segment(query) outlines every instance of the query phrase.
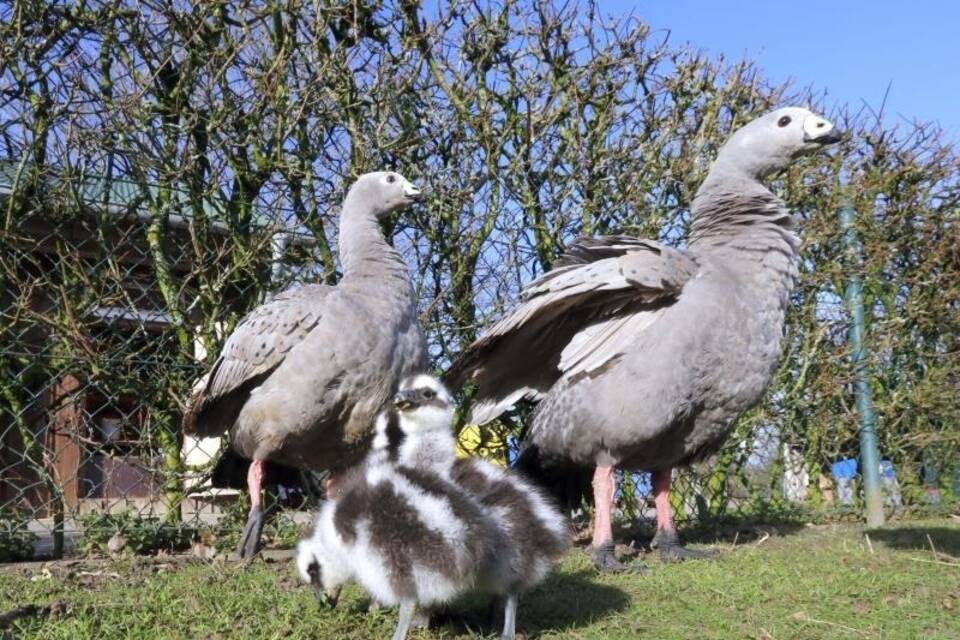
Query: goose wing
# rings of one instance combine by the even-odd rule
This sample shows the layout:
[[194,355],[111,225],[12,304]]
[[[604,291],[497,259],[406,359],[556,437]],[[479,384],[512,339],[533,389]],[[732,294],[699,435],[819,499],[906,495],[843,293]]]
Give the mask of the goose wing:
[[203,435],[217,435],[230,427],[251,387],[257,384],[282,363],[290,350],[304,339],[320,322],[328,299],[336,291],[335,287],[324,285],[307,285],[277,295],[270,301],[254,309],[239,324],[227,340],[220,355],[207,375],[198,386],[189,401],[183,424],[185,432]]
[[521,398],[537,399],[562,376],[594,375],[619,358],[631,341],[680,295],[685,284],[698,270],[697,264],[688,254],[657,242],[620,235],[578,239],[557,262],[557,266],[524,289],[519,304],[462,353],[448,370],[445,380],[454,387],[469,381],[478,385],[471,420],[481,424],[493,419]]

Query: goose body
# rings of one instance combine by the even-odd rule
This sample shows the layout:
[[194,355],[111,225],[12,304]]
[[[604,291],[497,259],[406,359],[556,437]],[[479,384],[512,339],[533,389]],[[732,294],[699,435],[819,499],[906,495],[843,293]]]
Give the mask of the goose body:
[[261,491],[266,463],[280,463],[301,469],[338,471],[360,461],[368,448],[375,416],[390,399],[401,378],[425,366],[426,346],[406,265],[382,235],[379,220],[418,199],[420,192],[403,177],[390,171],[362,175],[350,188],[341,212],[339,246],[343,277],[336,286],[308,285],[279,295],[252,311],[234,330],[204,382],[190,400],[184,419],[184,431],[204,436],[227,434],[234,450],[252,461],[247,478],[252,507],[240,544],[241,556],[250,557],[257,551],[262,525]]
[[301,542],[298,548],[298,566],[305,581],[314,581],[311,572],[319,570],[319,581],[328,597],[335,599],[341,585],[353,578],[381,604],[397,605],[409,602],[427,606],[445,603],[470,590],[483,589],[500,582],[504,566],[499,550],[504,542],[497,528],[475,503],[448,482],[434,476],[387,464],[365,465],[347,478],[322,508],[312,537]]
[[524,289],[518,306],[466,349],[447,372],[446,380],[455,385],[470,380],[478,387],[470,420],[479,424],[492,420],[523,398],[538,401],[519,464],[535,476],[545,477],[548,467],[596,466],[593,485],[595,506],[594,541],[595,561],[600,569],[623,569],[612,557],[613,466],[653,471],[657,519],[657,543],[666,558],[691,556],[678,545],[668,494],[673,468],[705,457],[720,448],[740,415],[761,399],[776,367],[786,310],[795,277],[799,244],[787,206],[761,183],[761,179],[790,165],[798,157],[839,140],[831,123],[803,108],[787,107],[765,115],[738,129],[720,150],[694,200],[689,248],[680,250],[652,241],[622,235],[578,239],[556,262],[553,269]]

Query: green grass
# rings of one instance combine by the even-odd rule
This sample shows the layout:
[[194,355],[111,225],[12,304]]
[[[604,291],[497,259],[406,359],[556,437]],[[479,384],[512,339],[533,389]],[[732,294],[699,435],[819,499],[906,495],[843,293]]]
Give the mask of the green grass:
[[[690,638],[858,638],[960,638],[960,521],[949,519],[905,523],[870,534],[870,546],[859,529],[851,525],[797,526],[766,538],[762,528],[741,531],[734,547],[730,541],[716,545],[722,551],[720,559],[662,566],[654,555],[646,557],[647,574],[596,575],[583,551],[573,551],[546,583],[521,601],[518,631],[527,637],[594,639],[629,638],[683,639]],[[336,611],[321,611],[308,588],[299,586],[290,563],[256,562],[250,566],[132,559],[115,562],[23,565],[0,568],[0,613],[28,603],[46,605],[63,600],[59,614],[20,618],[7,633],[16,638],[380,638],[389,637],[397,618],[394,611],[365,612],[366,600],[357,588],[347,589]],[[414,639],[468,638],[482,616],[476,611],[430,630],[411,632]],[[935,561],[927,535],[940,553]]]

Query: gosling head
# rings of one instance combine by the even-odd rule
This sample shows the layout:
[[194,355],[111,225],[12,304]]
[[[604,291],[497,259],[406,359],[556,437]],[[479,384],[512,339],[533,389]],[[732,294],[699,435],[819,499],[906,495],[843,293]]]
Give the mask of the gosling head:
[[324,564],[325,552],[322,546],[316,541],[312,539],[304,539],[299,542],[297,549],[297,566],[301,579],[312,586],[318,600],[322,605],[332,608],[336,607],[342,584],[331,580],[331,571],[324,571]]
[[441,431],[448,432],[452,425],[454,410],[454,402],[449,392],[440,381],[429,375],[421,374],[408,377],[401,382],[398,393],[394,396],[394,407],[399,418],[401,431],[406,434],[417,434]]

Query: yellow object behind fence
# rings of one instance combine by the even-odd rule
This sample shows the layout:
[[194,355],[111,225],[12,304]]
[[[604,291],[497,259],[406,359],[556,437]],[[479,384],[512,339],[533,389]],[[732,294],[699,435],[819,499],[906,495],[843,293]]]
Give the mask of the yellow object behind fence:
[[471,424],[466,426],[461,430],[457,440],[456,456],[460,458],[475,456],[483,458],[502,467],[507,467],[507,444],[504,436],[499,429],[492,427],[482,427]]

